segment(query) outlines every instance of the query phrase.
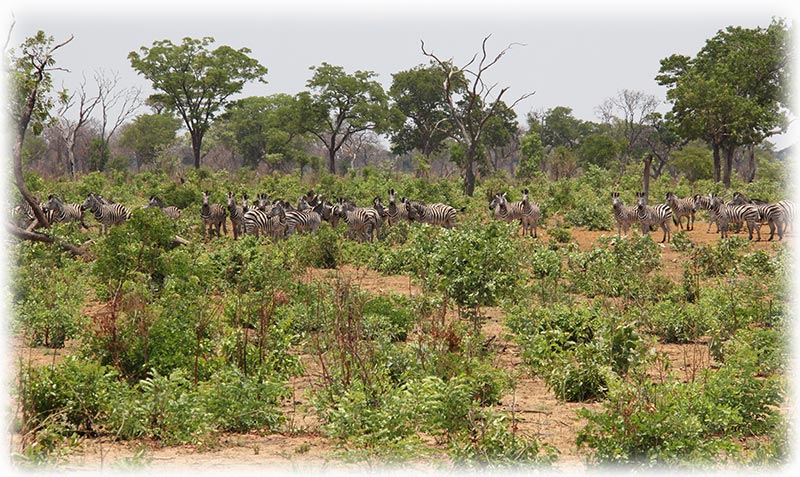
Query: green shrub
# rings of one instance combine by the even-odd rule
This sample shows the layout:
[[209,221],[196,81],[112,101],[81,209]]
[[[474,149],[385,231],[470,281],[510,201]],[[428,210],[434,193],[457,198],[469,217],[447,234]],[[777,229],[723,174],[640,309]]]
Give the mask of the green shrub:
[[279,408],[281,399],[288,397],[288,390],[283,383],[269,380],[269,376],[246,376],[234,367],[226,367],[201,384],[198,393],[204,409],[211,415],[215,429],[227,432],[275,431],[284,420]]

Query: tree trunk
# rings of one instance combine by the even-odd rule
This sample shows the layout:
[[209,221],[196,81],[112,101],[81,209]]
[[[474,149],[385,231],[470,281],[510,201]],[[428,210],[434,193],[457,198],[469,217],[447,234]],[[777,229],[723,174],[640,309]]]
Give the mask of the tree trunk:
[[337,174],[336,173],[335,166],[335,155],[336,155],[335,151],[332,147],[329,151],[328,164],[329,172],[333,175]]
[[643,159],[643,171],[642,182],[643,186],[642,188],[646,201],[649,196],[649,186],[651,173],[650,173],[653,157],[650,153]]
[[727,145],[724,150],[724,166],[722,172],[722,180],[724,185],[726,189],[730,188],[731,184],[731,175],[733,160],[733,156],[735,152],[735,145]]
[[192,131],[191,134],[192,146],[194,161],[194,165],[195,169],[200,169],[201,148],[202,140],[202,135],[197,131]]
[[712,144],[713,151],[714,173],[714,181],[719,182],[721,178],[720,170],[721,170],[720,163],[721,165],[720,154],[720,145],[716,143]]
[[755,178],[756,165],[755,158],[755,144],[750,144],[748,150],[749,148],[748,167],[749,165],[748,172],[746,179],[746,182],[749,183],[753,182]]
[[465,172],[464,180],[465,192],[467,196],[472,197],[474,192],[476,178],[474,173],[473,166],[473,161],[474,151],[470,147],[466,153],[465,162],[464,166]]

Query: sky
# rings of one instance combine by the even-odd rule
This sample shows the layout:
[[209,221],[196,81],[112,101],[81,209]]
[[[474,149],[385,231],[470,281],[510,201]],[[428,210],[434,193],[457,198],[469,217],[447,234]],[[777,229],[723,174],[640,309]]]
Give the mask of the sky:
[[[641,91],[660,99],[662,113],[670,109],[665,100],[666,89],[655,82],[660,60],[672,54],[695,55],[709,38],[729,25],[749,27],[767,26],[773,18],[795,18],[791,1],[730,2],[712,1],[585,2],[570,0],[555,2],[488,0],[484,2],[415,0],[385,2],[360,0],[271,2],[226,1],[202,2],[141,0],[137,2],[102,2],[79,0],[66,2],[13,0],[4,10],[6,26],[13,16],[12,47],[41,29],[60,42],[74,34],[74,39],[56,55],[58,65],[70,71],[56,73],[56,83],[74,90],[84,74],[91,80],[96,70],[118,71],[122,86],[137,86],[151,94],[150,83],[131,68],[127,54],[165,38],[179,44],[182,38],[212,36],[218,45],[251,49],[251,55],[268,68],[267,83],[248,83],[241,96],[295,93],[303,90],[312,73],[308,68],[325,62],[344,67],[346,71],[367,70],[377,73],[377,79],[388,89],[394,73],[428,62],[419,45],[422,39],[427,49],[462,66],[480,50],[482,39],[489,35],[487,53],[495,55],[511,44],[510,50],[487,74],[487,82],[510,88],[504,98],[509,103],[526,93],[536,92],[514,108],[523,126],[526,113],[562,106],[571,107],[576,118],[599,122],[596,107],[623,89]],[[793,133],[774,142],[781,148],[795,141]]]

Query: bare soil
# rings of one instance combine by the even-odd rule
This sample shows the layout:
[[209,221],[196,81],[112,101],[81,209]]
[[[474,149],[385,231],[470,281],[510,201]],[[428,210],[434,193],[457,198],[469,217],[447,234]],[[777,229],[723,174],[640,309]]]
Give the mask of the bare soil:
[[[84,439],[80,450],[67,456],[61,468],[65,470],[94,472],[115,469],[136,469],[143,465],[148,469],[168,472],[177,471],[235,472],[267,469],[290,472],[363,469],[363,464],[347,464],[336,457],[337,443],[325,437],[314,411],[308,407],[308,395],[320,381],[320,368],[313,356],[304,354],[300,356],[305,368],[305,374],[291,379],[293,396],[282,405],[287,421],[284,431],[268,435],[252,434],[225,435],[213,449],[200,449],[194,446],[177,446],[165,447],[151,441],[115,442],[105,439]],[[582,408],[600,410],[600,403],[567,403],[558,401],[542,379],[531,375],[522,364],[519,349],[503,324],[504,314],[500,308],[483,309],[486,319],[483,331],[488,337],[495,336],[496,364],[514,375],[516,386],[502,400],[501,409],[513,415],[521,432],[553,446],[560,452],[556,467],[563,470],[585,471],[585,454],[575,446],[576,435],[585,423],[575,412]],[[347,265],[335,270],[310,269],[304,280],[326,280],[345,279],[365,290],[375,293],[419,294],[420,290],[409,276],[384,276],[374,271]],[[670,358],[671,369],[682,371],[687,380],[700,370],[713,364],[706,344],[702,342],[684,345],[660,344],[656,347]],[[17,339],[13,347],[15,364],[54,365],[77,350],[70,342],[64,349],[54,350],[26,347]],[[662,272],[674,280],[681,280],[683,256],[664,243],[662,251]],[[571,229],[572,238],[583,249],[589,249],[601,235],[617,235],[612,232],[599,232]],[[706,223],[700,222],[687,236],[698,245],[719,241],[719,235],[706,232]],[[83,311],[88,314],[103,313],[103,304],[91,304]],[[773,250],[770,242],[762,241],[753,243],[755,249]],[[422,462],[416,466],[423,469],[434,468],[438,464]],[[547,240],[547,231],[540,229],[539,240]],[[658,230],[652,237],[657,240],[662,236]],[[16,435],[12,440],[12,450],[16,448]]]

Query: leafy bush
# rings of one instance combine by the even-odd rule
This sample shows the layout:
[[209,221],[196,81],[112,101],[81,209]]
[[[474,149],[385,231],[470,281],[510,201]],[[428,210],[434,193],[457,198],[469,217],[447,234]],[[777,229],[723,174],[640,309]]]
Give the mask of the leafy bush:
[[279,410],[280,400],[288,396],[287,387],[282,383],[269,380],[270,376],[246,376],[233,366],[219,370],[211,379],[202,383],[198,391],[203,407],[211,416],[215,429],[230,432],[248,432],[256,430],[273,431],[285,420]]

